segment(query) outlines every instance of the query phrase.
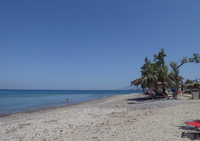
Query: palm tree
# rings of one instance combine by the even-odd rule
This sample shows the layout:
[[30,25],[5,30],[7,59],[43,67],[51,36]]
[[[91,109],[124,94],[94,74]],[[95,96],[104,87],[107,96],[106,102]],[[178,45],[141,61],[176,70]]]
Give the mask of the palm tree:
[[188,59],[189,58],[185,57],[180,61],[180,64],[177,63],[173,61],[170,62],[170,67],[172,68],[171,77],[175,83],[175,93],[173,94],[173,98],[176,99],[177,99],[178,92],[179,88],[179,84],[181,80],[181,78],[179,76],[179,72],[180,68],[183,64],[188,63]]
[[164,49],[160,49],[162,50],[157,54],[154,55],[154,59],[153,63],[146,57],[144,62],[145,62],[141,68],[141,77],[132,81],[131,80],[131,85],[135,85],[136,86],[141,85],[141,86],[143,89],[147,87],[151,88],[153,87],[157,93],[158,91],[158,86],[157,84],[159,81],[163,83],[164,84],[165,80],[166,82],[168,72],[168,68],[165,64],[164,57],[167,55],[164,53]]

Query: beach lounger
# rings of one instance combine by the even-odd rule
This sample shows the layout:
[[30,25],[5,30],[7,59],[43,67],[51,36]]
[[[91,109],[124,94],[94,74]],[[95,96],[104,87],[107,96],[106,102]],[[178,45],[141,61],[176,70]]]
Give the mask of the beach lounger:
[[185,122],[188,127],[194,128],[200,130],[200,120],[195,120],[197,121],[189,121]]
[[191,132],[187,133],[188,132],[183,132],[181,137],[184,138],[188,138],[192,140],[200,140],[200,133],[195,132]]
[[155,95],[152,91],[153,90],[147,90],[144,94],[146,97],[151,98]]
[[[200,140],[200,133],[196,131],[194,132],[183,132],[181,137],[184,138],[186,137],[192,140]],[[188,126],[186,127],[188,127],[199,131],[200,129],[200,120],[196,120],[194,121],[188,121],[184,123]]]

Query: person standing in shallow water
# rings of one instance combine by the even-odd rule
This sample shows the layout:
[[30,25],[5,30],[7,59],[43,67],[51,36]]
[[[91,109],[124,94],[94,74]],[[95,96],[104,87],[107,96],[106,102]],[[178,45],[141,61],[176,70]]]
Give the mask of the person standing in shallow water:
[[67,97],[66,101],[68,102],[69,101]]

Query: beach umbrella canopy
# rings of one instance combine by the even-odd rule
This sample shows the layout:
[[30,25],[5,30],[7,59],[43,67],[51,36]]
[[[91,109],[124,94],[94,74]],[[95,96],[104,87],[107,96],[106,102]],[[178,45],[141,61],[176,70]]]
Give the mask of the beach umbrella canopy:
[[157,85],[162,85],[164,83],[160,82],[157,82]]
[[164,85],[165,86],[169,83],[166,82],[157,82],[157,85],[160,86]]
[[188,89],[192,89],[193,85],[194,84],[185,84],[185,87]]
[[200,84],[199,83],[195,83],[194,86],[194,88],[200,88]]
[[141,77],[136,79],[132,81],[131,82],[131,86],[134,85],[136,86],[141,85],[145,85],[147,82],[147,77]]
[[141,85],[142,88],[147,88],[148,87],[153,88],[154,86],[154,82],[153,84],[152,78],[148,77],[141,77],[136,79],[132,81],[131,80],[131,85],[129,86],[135,85],[136,86]]
[[157,87],[160,88],[161,88],[163,83],[161,82],[157,82]]
[[188,84],[184,85],[187,87],[185,88],[192,89],[196,88],[196,89],[200,88],[200,83],[196,82],[191,83],[193,84]]

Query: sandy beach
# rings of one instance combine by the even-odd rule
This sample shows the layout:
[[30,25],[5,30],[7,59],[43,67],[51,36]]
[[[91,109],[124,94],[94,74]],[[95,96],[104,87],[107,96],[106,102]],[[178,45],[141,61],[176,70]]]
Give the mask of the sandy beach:
[[131,94],[129,95],[119,95],[110,97],[72,105],[54,108],[43,109],[31,112],[20,113],[7,116],[0,117],[0,126],[1,124],[0,135],[2,141],[53,141],[55,140],[60,141],[186,141],[191,139],[181,137],[182,133],[191,131],[186,128],[185,121],[200,119],[200,114],[199,110],[200,104],[200,100],[191,100],[190,95],[184,95],[178,98],[182,100],[145,100],[143,94]]

